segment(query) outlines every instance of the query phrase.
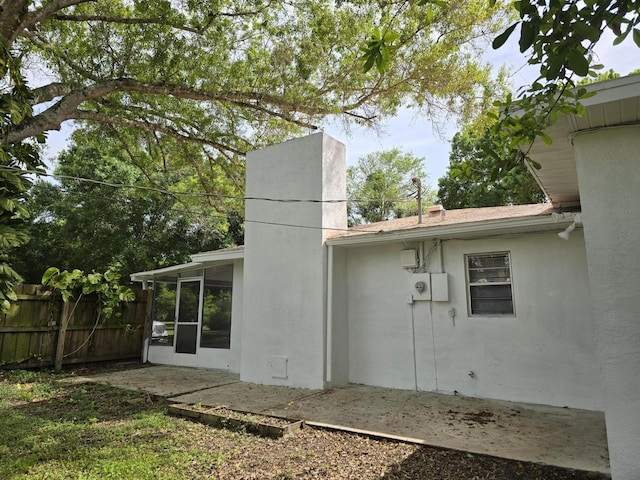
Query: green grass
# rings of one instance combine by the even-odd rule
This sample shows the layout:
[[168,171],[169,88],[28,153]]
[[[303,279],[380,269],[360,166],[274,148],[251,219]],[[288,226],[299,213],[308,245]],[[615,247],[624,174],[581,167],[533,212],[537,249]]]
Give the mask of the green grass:
[[153,402],[146,394],[120,390],[105,385],[60,383],[60,376],[48,373],[15,371],[0,373],[0,471],[3,479],[131,479],[215,478],[216,469],[224,462],[224,455],[219,455],[209,444],[219,442],[221,435],[236,443],[244,434],[236,432],[215,431],[216,439],[209,438],[200,425],[167,416],[165,404]]

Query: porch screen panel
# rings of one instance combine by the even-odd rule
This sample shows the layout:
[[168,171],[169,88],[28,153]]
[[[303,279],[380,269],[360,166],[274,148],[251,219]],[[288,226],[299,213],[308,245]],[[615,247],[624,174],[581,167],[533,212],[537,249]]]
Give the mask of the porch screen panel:
[[232,265],[223,265],[208,269],[205,273],[205,280],[202,324],[201,328],[200,347],[207,348],[230,349],[232,298],[232,275],[233,269]]
[[187,280],[185,281],[180,281],[179,296],[176,342],[175,353],[195,354],[197,349],[197,338],[199,319],[200,296],[201,280]]
[[173,346],[174,341],[175,323],[176,299],[177,287],[176,283],[157,281],[153,283],[153,294],[154,298],[152,319],[153,323],[151,343],[154,345],[162,345]]

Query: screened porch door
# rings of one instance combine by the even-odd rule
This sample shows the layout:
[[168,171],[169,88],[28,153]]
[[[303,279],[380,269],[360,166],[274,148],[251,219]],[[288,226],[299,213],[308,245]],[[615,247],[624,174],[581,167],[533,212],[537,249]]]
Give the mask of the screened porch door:
[[178,279],[178,284],[176,314],[176,331],[175,354],[181,354],[194,355],[197,353],[199,325],[202,297],[201,293],[203,281],[201,278]]

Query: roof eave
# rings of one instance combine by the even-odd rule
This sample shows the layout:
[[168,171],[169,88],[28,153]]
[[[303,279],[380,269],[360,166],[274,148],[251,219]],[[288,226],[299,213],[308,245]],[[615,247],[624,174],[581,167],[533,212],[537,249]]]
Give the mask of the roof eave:
[[236,251],[220,252],[207,252],[199,253],[191,255],[191,260],[194,262],[205,262],[226,261],[233,260],[244,259],[244,250],[234,250]]
[[515,219],[505,219],[483,222],[459,224],[442,226],[432,226],[407,230],[400,230],[335,238],[327,240],[326,244],[330,246],[351,246],[382,243],[388,243],[400,240],[407,241],[413,240],[457,238],[482,238],[499,234],[522,233],[539,231],[562,230],[572,221],[572,216],[565,216],[561,221],[552,215],[543,215],[545,216],[527,217]]
[[148,271],[138,272],[131,274],[130,277],[131,281],[136,282],[141,282],[149,280],[153,280],[153,278],[160,275],[164,275],[168,274],[194,270],[202,268],[203,264],[200,262],[189,262],[191,263],[182,264]]

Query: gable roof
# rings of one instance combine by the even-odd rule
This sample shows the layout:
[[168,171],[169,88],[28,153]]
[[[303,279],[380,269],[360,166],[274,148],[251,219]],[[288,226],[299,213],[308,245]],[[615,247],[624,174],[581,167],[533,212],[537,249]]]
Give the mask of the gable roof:
[[559,215],[553,206],[547,203],[523,205],[505,206],[436,211],[428,215],[424,215],[422,223],[418,224],[418,216],[407,217],[352,227],[346,232],[335,232],[329,235],[327,245],[339,245],[390,242],[400,239],[437,238],[450,238],[454,237],[477,238],[490,235],[548,230],[563,230],[573,219],[573,214]]

